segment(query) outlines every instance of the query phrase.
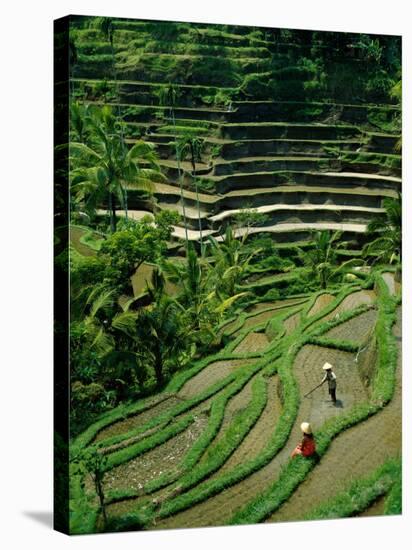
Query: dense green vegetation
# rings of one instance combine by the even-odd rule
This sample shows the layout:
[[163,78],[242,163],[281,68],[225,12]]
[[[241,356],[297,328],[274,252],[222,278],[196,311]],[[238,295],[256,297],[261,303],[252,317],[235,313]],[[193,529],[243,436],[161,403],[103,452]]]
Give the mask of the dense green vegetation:
[[[288,502],[343,433],[378,415],[395,399],[398,348],[392,331],[400,302],[401,244],[400,37],[83,17],[73,17],[71,29],[70,192],[70,250],[71,531],[79,533],[178,526],[179,516],[201,507],[273,467],[272,473],[254,494],[233,503],[221,523],[248,523],[266,520]],[[336,354],[337,358],[356,357],[353,384],[367,372],[369,384],[364,390],[367,397],[332,415],[323,409],[315,431],[318,453],[315,458],[290,460],[285,452],[300,414],[312,414],[305,404],[299,371],[302,352]],[[401,489],[399,463],[395,456],[306,515],[311,518],[353,516],[386,494],[385,513],[399,513]],[[364,314],[371,325],[363,339],[346,329]],[[263,433],[261,426],[276,399],[276,416]],[[128,478],[132,464],[139,464],[138,482]],[[65,253],[58,257],[64,269]]]

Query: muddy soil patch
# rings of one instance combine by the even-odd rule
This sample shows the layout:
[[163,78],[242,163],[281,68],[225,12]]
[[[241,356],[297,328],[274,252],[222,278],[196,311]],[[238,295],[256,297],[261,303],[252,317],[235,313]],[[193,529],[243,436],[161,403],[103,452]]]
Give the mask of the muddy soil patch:
[[286,319],[283,323],[286,333],[286,335],[288,335],[296,329],[299,324],[301,320],[301,313],[299,310],[298,312],[292,315]]
[[247,319],[246,320],[243,325],[241,329],[241,330],[246,329],[253,327],[270,319],[274,316],[276,310],[271,309],[273,310],[265,311],[264,311]]
[[255,352],[263,350],[268,346],[269,342],[267,336],[263,333],[259,333],[251,332],[245,337],[235,349],[235,353],[240,353]]
[[123,420],[116,422],[100,431],[97,435],[94,441],[97,442],[107,438],[121,434],[140,427],[157,416],[181,402],[181,400],[173,396],[172,396],[147,410],[139,414],[131,416]]
[[260,311],[268,308],[277,309],[282,309],[303,302],[306,298],[292,298],[290,299],[280,300],[272,302],[261,302],[253,305],[245,310],[249,313],[256,313]]
[[191,399],[217,382],[223,379],[229,375],[240,366],[256,361],[251,359],[243,360],[237,359],[239,360],[227,360],[217,361],[212,363],[203,369],[197,374],[187,381],[179,392],[178,397],[186,399]]
[[308,313],[308,317],[314,315],[318,313],[327,306],[330,302],[334,300],[335,297],[330,294],[326,293],[319,296],[318,296],[314,304]]
[[[311,345],[306,345],[299,352],[295,361],[294,370],[301,397],[301,403],[297,421],[292,432],[292,439],[299,440],[301,434],[299,428],[301,421],[307,421],[311,423],[315,432],[329,418],[345,414],[353,405],[367,400],[367,395],[359,374],[354,354],[334,349],[323,348]],[[320,383],[324,374],[322,367],[325,362],[331,363],[334,367],[334,371],[337,377],[337,397],[338,401],[336,407],[331,401],[326,383],[305,398],[303,396]]]
[[373,309],[365,312],[335,327],[323,335],[324,336],[330,338],[348,340],[360,343],[366,340],[367,337],[372,334],[377,318],[377,310]]
[[219,431],[211,444],[201,458],[200,462],[205,462],[213,453],[214,446],[224,435],[235,415],[237,414],[249,405],[252,397],[252,385],[256,377],[254,377],[242,388],[243,389],[230,399],[225,409],[223,420]]
[[273,426],[276,424],[281,412],[281,404],[278,393],[278,379],[276,375],[268,379],[268,400],[265,409],[257,422],[241,444],[226,462],[215,476],[229,471],[238,465],[257,456],[264,448],[267,442],[267,436],[273,430]]
[[362,290],[353,293],[344,298],[342,302],[331,312],[324,317],[316,323],[323,323],[337,317],[342,313],[354,309],[359,306],[363,304],[371,304],[376,300],[376,295],[374,291],[370,290]]

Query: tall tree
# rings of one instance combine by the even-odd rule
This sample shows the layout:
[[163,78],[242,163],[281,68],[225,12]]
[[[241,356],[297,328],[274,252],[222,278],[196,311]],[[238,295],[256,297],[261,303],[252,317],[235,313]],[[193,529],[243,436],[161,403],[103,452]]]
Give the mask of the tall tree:
[[126,189],[129,188],[152,192],[155,183],[166,181],[157,163],[157,156],[152,145],[139,140],[127,151],[123,148],[122,139],[118,132],[116,119],[110,106],[104,106],[100,109],[93,109],[87,121],[89,136],[87,143],[75,142],[70,142],[71,166],[71,177],[72,191],[76,201],[83,203],[88,211],[93,214],[98,206],[104,202],[108,205],[110,216],[110,224],[112,233],[116,230],[116,216],[117,204],[122,205],[126,210]]
[[167,261],[162,264],[162,269],[170,281],[178,285],[180,289],[177,296],[179,302],[187,312],[190,319],[191,326],[194,333],[199,334],[210,324],[208,322],[210,310],[208,301],[210,272],[205,262],[199,259],[192,243],[189,243],[186,258],[184,262],[179,262]]
[[180,191],[184,226],[185,230],[185,234],[186,250],[188,247],[188,239],[187,220],[186,216],[184,195],[183,188],[182,173],[180,163],[180,157],[178,151],[178,143],[176,130],[175,109],[179,96],[179,89],[174,85],[170,83],[159,87],[158,96],[159,105],[169,108],[169,112],[174,132],[174,137],[175,151],[178,174],[178,179]]
[[103,523],[103,530],[106,530],[108,519],[106,507],[106,502],[103,483],[107,461],[107,457],[95,449],[91,449],[84,452],[82,459],[83,464],[86,470],[89,474],[93,482],[97,497],[99,501],[100,511],[102,515]]
[[166,294],[164,290],[165,283],[162,274],[156,269],[153,274],[151,283],[148,287],[148,291],[151,296],[151,304],[140,309],[136,327],[137,335],[141,352],[145,355],[145,361],[153,367],[155,374],[157,386],[160,390],[164,383],[166,365],[173,370],[178,367],[180,354],[186,349],[189,341],[189,334],[185,320],[185,312],[178,306],[177,302]]
[[203,256],[203,250],[202,227],[198,189],[198,184],[196,176],[196,163],[201,161],[201,157],[204,146],[204,139],[189,134],[185,134],[178,140],[177,153],[180,160],[183,160],[189,156],[192,167],[192,179],[195,187],[198,216],[198,221],[200,240],[201,252]]
[[[120,103],[121,103],[119,86],[117,78],[116,62],[114,42],[115,32],[115,26],[112,19],[108,17],[99,17],[97,20],[97,27],[109,43],[110,44],[112,65],[112,71],[116,96],[117,113],[121,143],[122,148],[125,150],[126,146],[124,139],[123,125],[123,121],[121,113]],[[125,201],[124,200],[125,215],[126,219],[128,219],[128,211],[127,188],[124,189]]]

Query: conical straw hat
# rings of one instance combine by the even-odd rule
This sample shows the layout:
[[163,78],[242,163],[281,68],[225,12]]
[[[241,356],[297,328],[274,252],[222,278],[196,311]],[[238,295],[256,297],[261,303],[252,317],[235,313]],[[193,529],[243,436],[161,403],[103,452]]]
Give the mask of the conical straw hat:
[[310,434],[312,434],[312,429],[310,423],[306,422],[302,422],[300,427],[303,433]]
[[323,368],[322,366],[323,370],[328,370],[332,369],[332,365],[330,363],[326,362],[323,366]]

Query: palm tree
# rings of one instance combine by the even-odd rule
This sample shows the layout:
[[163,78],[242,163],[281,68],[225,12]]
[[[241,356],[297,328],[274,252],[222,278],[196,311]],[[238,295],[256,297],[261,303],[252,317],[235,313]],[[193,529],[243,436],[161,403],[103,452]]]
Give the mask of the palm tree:
[[88,129],[87,128],[87,123],[89,116],[89,109],[88,105],[74,101],[70,105],[70,124],[73,138],[72,141],[83,143],[86,143]]
[[103,287],[97,287],[90,292],[86,304],[89,311],[82,321],[83,326],[85,330],[85,336],[87,343],[89,349],[96,352],[99,358],[103,358],[116,349],[116,339],[121,335],[133,339],[137,317],[137,313],[133,311],[129,311],[130,301],[123,305],[119,311],[117,296],[115,290],[104,290]]
[[199,258],[192,243],[190,242],[185,262],[175,262],[167,261],[162,264],[162,270],[170,281],[179,285],[180,290],[176,297],[176,302],[185,313],[188,319],[189,332],[191,340],[195,343],[208,344],[216,337],[215,327],[219,324],[225,312],[235,301],[246,293],[241,293],[228,296],[219,290],[217,282],[220,277],[212,263],[205,258]]
[[236,287],[242,280],[252,259],[261,252],[261,249],[256,249],[251,252],[247,251],[244,245],[247,237],[246,232],[242,238],[236,238],[231,226],[227,226],[224,239],[221,243],[218,243],[214,237],[210,236],[209,240],[211,244],[211,252],[214,259],[214,274],[216,291],[226,298],[230,298],[236,296],[235,291]]
[[200,239],[201,253],[203,256],[203,245],[201,221],[198,187],[196,176],[196,162],[201,162],[201,156],[204,145],[204,139],[188,134],[184,134],[177,142],[177,155],[180,160],[184,160],[189,154],[192,167],[192,178],[195,186],[198,215],[198,220]]
[[184,319],[185,315],[175,300],[167,295],[164,290],[165,283],[163,275],[156,269],[153,273],[151,284],[146,288],[151,299],[151,304],[140,309],[136,326],[140,349],[147,361],[152,364],[155,373],[157,386],[159,389],[163,386],[165,365],[169,361],[178,364],[180,353],[186,349],[188,341],[188,335],[187,326]]
[[189,242],[185,262],[177,262],[167,261],[162,264],[162,268],[165,274],[171,282],[179,285],[180,291],[177,297],[178,301],[187,312],[191,320],[192,327],[195,332],[199,332],[207,317],[207,297],[209,293],[209,274],[205,262],[200,261],[192,243]]
[[158,93],[159,105],[169,107],[170,115],[174,131],[175,146],[175,150],[178,174],[178,179],[180,190],[182,209],[185,232],[186,250],[189,242],[188,238],[187,223],[186,217],[184,195],[183,190],[182,173],[180,165],[180,159],[178,151],[178,145],[176,132],[175,111],[174,109],[176,105],[179,95],[179,89],[174,85],[170,83],[167,85],[161,86]]
[[[120,138],[122,147],[125,151],[126,147],[124,140],[123,123],[120,106],[120,94],[117,79],[116,63],[114,45],[114,35],[115,29],[112,18],[107,17],[97,18],[97,27],[110,44],[112,65],[112,71],[116,96],[117,110],[117,115],[119,123]],[[124,203],[126,220],[128,219],[127,196],[127,187],[124,190],[125,199]]]
[[385,198],[383,201],[385,212],[382,216],[377,217],[368,224],[367,233],[370,236],[374,235],[375,239],[366,244],[363,249],[363,255],[366,257],[374,257],[373,263],[379,262],[392,264],[395,260],[402,261],[402,197],[400,192],[397,198]]
[[[127,205],[126,189],[130,188],[152,192],[154,183],[166,181],[161,173],[153,146],[142,141],[135,143],[131,149],[127,151],[123,148],[122,139],[117,130],[116,118],[109,106],[105,106],[100,109],[93,110],[88,122],[90,136],[87,143],[75,142],[70,142],[70,150],[72,165],[71,176],[72,190],[76,201],[84,203],[86,209],[93,214],[100,203],[107,201],[109,210],[111,231],[116,232],[116,211],[118,202],[126,211]],[[150,164],[148,169],[140,166],[142,162]]]
[[316,231],[314,235],[314,245],[312,249],[303,251],[299,249],[299,256],[305,267],[311,280],[318,280],[320,284],[321,289],[326,289],[329,282],[333,280],[339,280],[352,269],[364,264],[362,260],[355,258],[339,264],[336,252],[337,248],[342,248],[347,244],[341,240],[342,232],[340,231],[331,232],[327,231]]

